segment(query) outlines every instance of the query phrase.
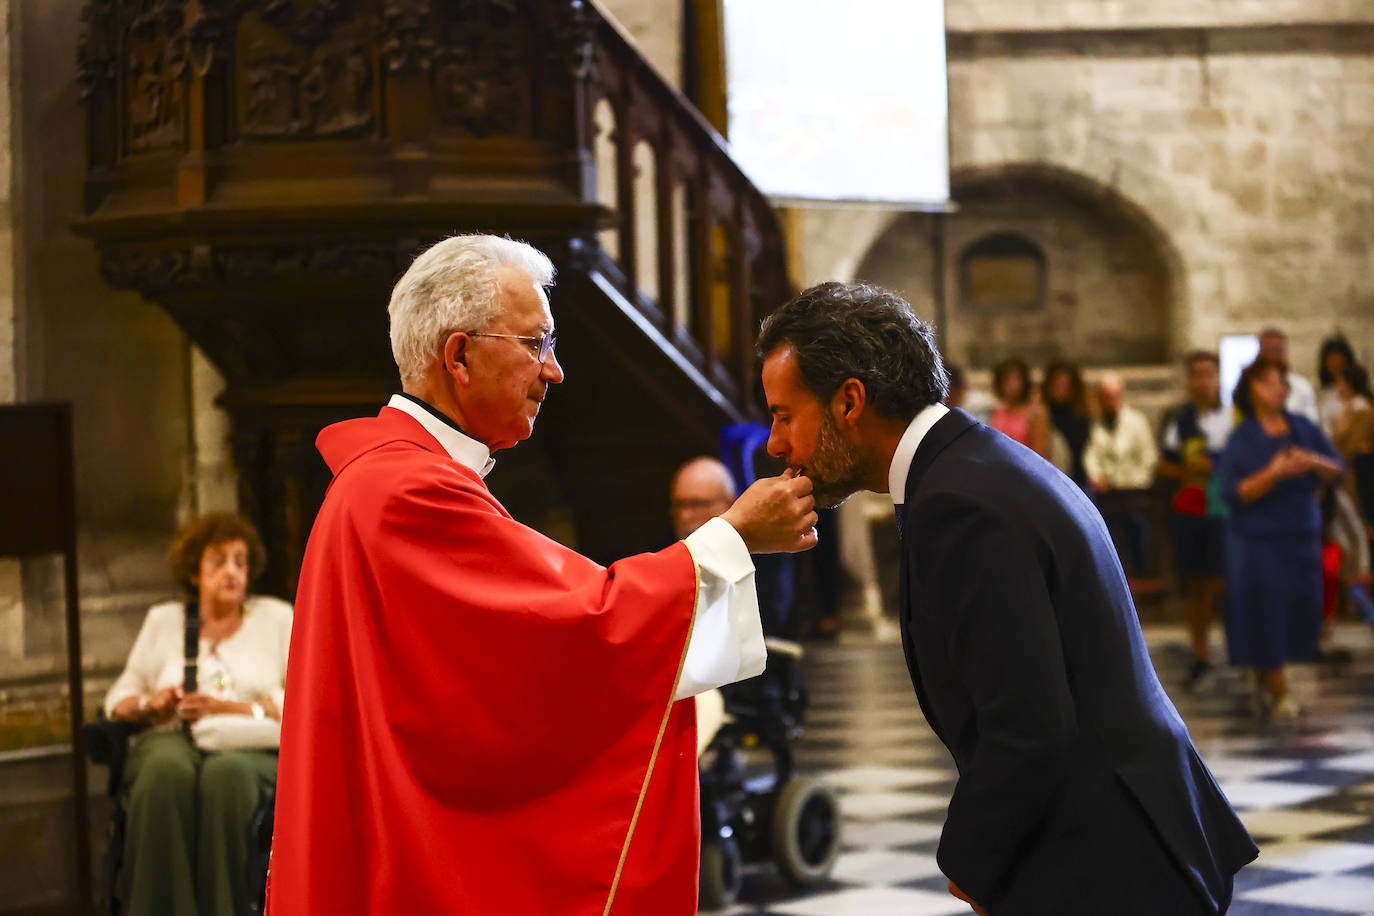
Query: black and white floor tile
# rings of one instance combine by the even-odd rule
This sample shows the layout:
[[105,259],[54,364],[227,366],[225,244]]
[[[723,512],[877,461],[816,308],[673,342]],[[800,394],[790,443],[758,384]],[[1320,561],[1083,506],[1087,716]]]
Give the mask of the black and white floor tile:
[[[1352,624],[1337,635],[1352,657],[1345,666],[1296,669],[1293,693],[1306,704],[1299,724],[1286,727],[1263,726],[1249,713],[1245,682],[1238,672],[1223,671],[1191,695],[1178,688],[1188,659],[1181,631],[1165,627],[1146,630],[1158,671],[1190,727],[1196,745],[1261,847],[1261,858],[1238,874],[1233,915],[1242,916],[1330,916],[1374,913],[1374,632]],[[913,696],[899,644],[873,642],[810,647],[807,652],[812,705],[798,753],[804,771],[824,776],[839,792],[844,821],[842,851],[829,882],[803,892],[789,886],[771,866],[751,867],[732,916],[775,914],[790,916],[951,916],[970,911],[950,894],[934,857],[955,773],[950,757],[926,727]]]

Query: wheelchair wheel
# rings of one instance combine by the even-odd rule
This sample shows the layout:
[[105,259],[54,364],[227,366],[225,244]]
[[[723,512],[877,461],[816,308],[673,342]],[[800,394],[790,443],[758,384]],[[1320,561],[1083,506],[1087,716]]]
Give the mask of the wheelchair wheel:
[[829,876],[839,851],[840,839],[839,833],[840,819],[838,799],[833,789],[822,781],[809,777],[797,777],[788,781],[781,790],[772,817],[772,853],[782,872],[798,886],[806,887],[819,883]]
[[731,906],[737,898],[742,882],[742,859],[737,841],[732,837],[709,838],[703,843],[700,866],[699,905],[700,910],[719,910]]

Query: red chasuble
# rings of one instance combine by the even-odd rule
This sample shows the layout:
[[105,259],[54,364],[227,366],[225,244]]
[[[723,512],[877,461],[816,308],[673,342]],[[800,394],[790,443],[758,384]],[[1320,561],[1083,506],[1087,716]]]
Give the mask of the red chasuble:
[[602,567],[513,520],[472,470],[455,461],[412,417],[385,407],[377,417],[339,423],[322,431],[317,444],[335,476],[310,536],[300,577],[288,668],[268,902],[270,916],[509,914],[695,914],[699,850],[694,705],[672,701],[693,622],[697,589],[695,565],[683,544]]

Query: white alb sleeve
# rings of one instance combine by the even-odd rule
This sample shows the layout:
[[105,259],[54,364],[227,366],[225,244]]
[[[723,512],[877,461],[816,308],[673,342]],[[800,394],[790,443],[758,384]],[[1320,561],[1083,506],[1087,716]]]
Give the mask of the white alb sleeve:
[[696,618],[674,699],[684,699],[721,686],[756,676],[763,672],[766,657],[755,583],[755,569],[743,540],[731,525],[722,518],[714,518],[684,540],[696,566],[698,588]]

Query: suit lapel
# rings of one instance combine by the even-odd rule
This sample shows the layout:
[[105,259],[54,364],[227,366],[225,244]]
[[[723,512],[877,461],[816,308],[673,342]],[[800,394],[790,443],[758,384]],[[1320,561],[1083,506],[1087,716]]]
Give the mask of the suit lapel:
[[902,526],[904,533],[900,551],[899,584],[899,602],[903,648],[913,686],[921,709],[928,723],[937,736],[948,745],[926,694],[917,660],[913,626],[910,559],[916,539],[923,536],[939,536],[939,532],[921,532],[911,525],[905,515],[911,508],[922,478],[937,456],[959,436],[976,426],[977,422],[962,410],[954,409],[937,421],[920,443],[914,456],[905,483],[904,519]]
[[921,480],[939,454],[959,436],[978,425],[976,420],[961,409],[955,408],[947,413],[934,424],[918,446],[909,469],[905,485],[905,507],[911,506]]

